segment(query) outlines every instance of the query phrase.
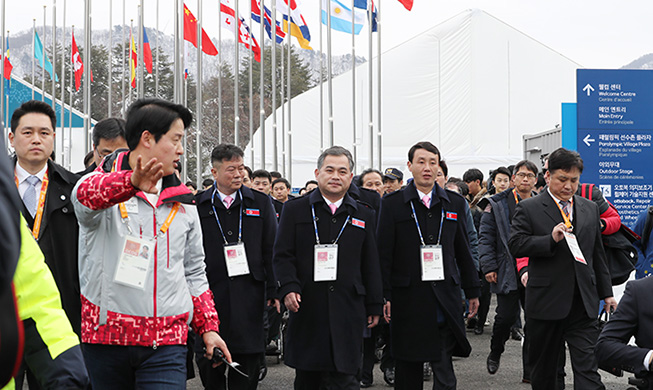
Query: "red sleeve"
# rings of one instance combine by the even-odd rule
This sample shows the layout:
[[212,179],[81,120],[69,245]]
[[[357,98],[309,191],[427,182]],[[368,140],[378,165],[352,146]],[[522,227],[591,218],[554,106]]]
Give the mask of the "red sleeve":
[[602,233],[604,235],[609,235],[615,233],[620,229],[621,225],[621,221],[620,217],[618,213],[610,203],[610,207],[602,214],[600,216],[601,219],[604,220],[605,228]]
[[131,178],[133,171],[126,170],[115,172],[98,174],[90,176],[83,180],[78,187],[77,192],[77,198],[81,204],[93,210],[98,210],[105,209],[126,201],[133,197],[139,190],[132,185]]
[[193,318],[191,322],[194,331],[199,335],[201,335],[207,332],[212,331],[219,332],[219,323],[220,323],[217,312],[214,305],[213,295],[211,290],[207,290],[198,297],[192,297],[194,307]]
[[517,268],[518,272],[520,272],[523,268],[528,266],[529,258],[530,257],[522,257],[520,258],[516,258]]

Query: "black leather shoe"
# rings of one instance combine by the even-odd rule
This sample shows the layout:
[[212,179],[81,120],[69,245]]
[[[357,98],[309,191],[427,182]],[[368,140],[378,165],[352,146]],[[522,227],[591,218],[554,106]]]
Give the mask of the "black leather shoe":
[[498,371],[500,364],[500,357],[496,358],[495,358],[490,354],[487,359],[487,369],[489,373],[493,375],[494,374]]
[[523,337],[521,330],[522,329],[517,328],[513,328],[512,330],[511,328],[511,338],[516,341],[521,341]]
[[367,388],[372,387],[373,384],[371,383],[369,383],[361,381],[360,384],[360,388]]
[[384,380],[388,385],[393,386],[394,386],[395,380],[395,372],[394,367],[390,367],[392,368],[386,368],[383,372]]
[[484,333],[484,329],[482,325],[480,326],[477,325],[475,329],[474,330],[474,334],[477,335],[482,335]]

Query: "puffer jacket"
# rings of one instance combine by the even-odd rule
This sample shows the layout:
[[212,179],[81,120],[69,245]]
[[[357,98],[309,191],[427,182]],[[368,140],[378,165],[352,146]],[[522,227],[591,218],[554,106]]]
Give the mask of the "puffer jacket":
[[[82,342],[97,344],[150,346],[185,344],[189,323],[199,335],[209,331],[217,331],[219,322],[205,272],[201,226],[192,195],[174,174],[164,177],[158,203],[153,206],[144,194],[131,184],[132,171],[128,162],[129,152],[117,152],[105,159],[100,167],[80,180],[72,191],[72,199],[80,227],[79,238],[79,269],[82,306]],[[117,283],[114,279],[125,239],[128,234],[155,241],[153,261],[150,265],[143,290]],[[160,230],[177,202],[180,206],[166,233]],[[125,201],[129,219],[123,219],[119,207]]]

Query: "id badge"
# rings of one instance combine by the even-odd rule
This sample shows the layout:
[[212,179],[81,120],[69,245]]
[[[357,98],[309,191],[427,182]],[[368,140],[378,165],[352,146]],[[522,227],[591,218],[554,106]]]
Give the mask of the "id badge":
[[155,243],[154,241],[131,236],[126,236],[114,278],[114,282],[127,286],[139,289],[144,290],[151,265],[154,257]]
[[570,232],[564,232],[564,236],[568,246],[575,260],[580,263],[587,265],[587,263],[581,250],[577,240],[574,234]]
[[244,243],[237,243],[237,244],[224,245],[224,252],[225,260],[227,268],[228,276],[232,277],[250,274]]
[[327,281],[335,281],[337,277],[337,268],[338,248],[338,244],[329,244],[325,245],[315,245],[314,250],[314,282]]
[[137,196],[136,198],[135,196],[128,200],[129,201],[124,202],[125,208],[127,212],[129,215],[138,214],[138,205]]
[[424,245],[420,247],[420,255],[422,275],[422,281],[440,281],[444,280],[444,275],[443,254],[441,245]]

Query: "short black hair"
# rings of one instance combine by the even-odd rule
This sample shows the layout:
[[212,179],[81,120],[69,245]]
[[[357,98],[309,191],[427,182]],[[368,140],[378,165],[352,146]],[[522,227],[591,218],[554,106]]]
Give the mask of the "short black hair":
[[503,174],[509,177],[508,178],[512,177],[511,176],[509,169],[503,166],[501,166],[494,170],[491,175],[491,181],[494,181],[498,173],[499,174]]
[[196,190],[197,190],[197,185],[192,181],[188,181],[184,184],[188,187],[189,186]]
[[304,188],[307,188],[309,184],[313,184],[318,185],[318,182],[315,180],[308,180],[305,184]]
[[270,182],[272,181],[270,173],[266,170],[264,169],[259,169],[254,171],[253,171],[251,177],[250,175],[250,179],[253,181],[256,178],[267,178]]
[[291,186],[288,180],[284,178],[276,178],[272,183],[271,187],[274,187],[275,184],[282,183],[286,186],[287,189],[291,189]]
[[244,153],[242,149],[234,144],[223,143],[218,145],[212,150],[211,157],[211,163],[213,164],[217,162],[230,161],[237,157],[244,158]]
[[412,146],[409,150],[408,155],[408,160],[412,163],[413,158],[416,150],[420,149],[424,149],[428,151],[437,155],[438,156],[438,160],[440,160],[440,153],[437,147],[431,143],[427,141],[421,141]]
[[472,169],[468,169],[463,175],[463,179],[462,177],[463,182],[468,183],[478,180],[483,183],[483,179],[484,175],[483,174],[479,169],[475,168],[470,168]]
[[564,171],[568,171],[573,168],[577,168],[581,174],[584,168],[583,161],[579,153],[575,151],[570,150],[563,148],[558,148],[549,155],[548,164],[548,170],[551,172],[560,169]]
[[244,168],[247,172],[248,174],[248,176],[251,180],[252,176],[252,169],[249,167],[248,166],[244,166]]
[[459,189],[460,194],[466,197],[469,193],[469,188],[467,184],[465,182],[458,178],[452,177],[447,181],[445,185],[451,183],[457,185]]
[[138,146],[142,133],[146,130],[154,136],[155,142],[159,141],[161,137],[169,131],[172,124],[176,119],[181,119],[185,128],[189,127],[192,121],[192,114],[186,107],[162,99],[152,98],[138,100],[131,105],[127,113],[126,130],[126,139],[129,149],[133,150]]
[[126,135],[125,126],[126,128],[126,123],[124,119],[120,118],[115,118],[107,118],[100,121],[93,127],[92,138],[93,146],[97,147],[101,139],[110,140],[115,139],[119,137],[125,139]]
[[546,185],[546,181],[543,173],[539,173],[537,176],[537,181],[535,185],[535,188],[541,188],[545,186]]
[[52,131],[56,130],[56,114],[52,107],[46,103],[41,101],[33,100],[29,100],[23,104],[13,112],[11,120],[11,129],[12,133],[16,131],[20,120],[24,115],[31,113],[38,113],[46,115],[50,118],[52,126]]
[[343,156],[347,157],[349,164],[350,172],[354,172],[355,163],[351,154],[347,149],[341,146],[333,146],[325,150],[324,150],[318,158],[317,164],[317,168],[320,169],[322,168],[324,161],[327,156]]
[[213,185],[214,181],[214,179],[209,178],[202,180],[202,186],[204,187],[208,187]]
[[360,177],[360,182],[361,186],[362,186],[364,178],[367,174],[374,173],[378,174],[381,178],[382,182],[384,177],[383,175],[379,170],[372,168],[368,168],[361,173],[359,177]]
[[443,160],[441,160],[439,164],[439,165],[442,170],[445,177],[449,176],[448,175],[448,167],[447,163]]
[[83,163],[84,167],[89,167],[93,162],[94,153],[93,151],[89,151],[85,156],[83,160]]
[[270,173],[271,177],[276,179],[278,178],[282,178],[282,176],[280,172],[276,171],[270,171]]
[[528,160],[523,160],[519,162],[514,166],[514,171],[512,171],[516,174],[521,168],[522,167],[524,167],[533,173],[537,176],[538,175],[538,171],[537,167],[532,161]]

